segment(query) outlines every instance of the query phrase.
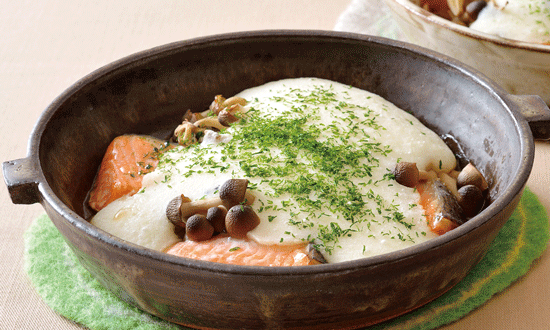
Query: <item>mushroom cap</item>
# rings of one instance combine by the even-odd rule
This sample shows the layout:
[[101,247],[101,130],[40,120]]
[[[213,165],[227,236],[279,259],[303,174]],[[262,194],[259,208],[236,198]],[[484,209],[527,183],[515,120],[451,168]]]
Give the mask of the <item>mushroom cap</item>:
[[174,232],[179,238],[183,240],[185,239],[186,229],[186,224],[182,222],[183,223],[174,226]]
[[475,0],[466,5],[465,10],[463,17],[464,20],[468,23],[473,23],[477,18],[482,9],[486,7],[487,5],[487,1],[483,0]]
[[165,212],[168,219],[171,223],[175,225],[182,221],[181,212],[180,208],[182,201],[181,195],[172,199],[168,204]]
[[395,179],[399,184],[412,188],[418,184],[419,180],[419,171],[415,163],[407,162],[401,162],[397,163],[393,172]]
[[230,124],[231,124],[238,121],[239,119],[229,111],[225,109],[218,113],[218,121],[221,125],[226,126],[230,126]]
[[484,198],[483,193],[477,186],[473,185],[466,185],[461,187],[458,191],[458,201],[464,213],[468,217],[472,217],[478,214],[482,208],[484,203]]
[[185,220],[182,216],[181,208],[181,204],[185,202],[190,202],[190,199],[185,196],[181,194],[172,199],[168,204],[165,212],[168,219],[172,224],[177,225],[181,224],[182,222],[184,223],[186,219]]
[[225,221],[226,230],[231,237],[238,238],[245,238],[248,232],[260,224],[260,220],[258,216],[250,206],[246,205],[236,205],[229,209],[226,216]]
[[431,189],[433,189],[433,193],[435,198],[436,213],[440,214],[442,218],[443,217],[459,225],[463,224],[465,222],[464,220],[463,211],[457,199],[447,187],[439,180],[434,180],[431,184]]
[[324,257],[321,252],[316,249],[314,244],[312,242],[308,243],[306,250],[307,249],[308,256],[310,259],[315,261],[321,264],[323,264],[327,263],[326,259]]
[[191,123],[193,123],[205,117],[200,113],[196,112],[194,112],[190,109],[188,109],[184,114],[183,118],[183,122],[187,121]]
[[478,187],[482,191],[486,190],[489,187],[485,179],[479,170],[471,163],[470,163],[464,167],[459,174],[457,178],[457,183],[458,187],[469,185],[474,185]]
[[213,101],[209,107],[209,110],[213,112],[214,114],[218,114],[223,108],[223,101],[224,103],[226,99],[221,95],[216,95]]
[[223,183],[219,190],[219,196],[222,201],[224,206],[228,209],[243,202],[245,198],[248,184],[249,181],[246,179],[230,179]]
[[225,231],[225,218],[227,213],[227,209],[224,206],[220,205],[221,206],[217,206],[209,208],[207,212],[206,217],[207,221],[212,225],[215,231],[215,232],[220,233]]
[[186,234],[188,238],[194,241],[203,241],[212,238],[214,231],[214,227],[209,223],[204,215],[200,214],[195,214],[187,219],[186,226]]

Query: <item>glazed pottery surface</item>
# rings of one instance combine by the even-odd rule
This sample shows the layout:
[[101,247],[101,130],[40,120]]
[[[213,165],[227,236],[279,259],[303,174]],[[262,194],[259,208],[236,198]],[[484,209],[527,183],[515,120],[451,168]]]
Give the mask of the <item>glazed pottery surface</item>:
[[530,43],[502,38],[474,30],[447,20],[417,6],[408,0],[385,0],[399,26],[409,41],[452,57],[477,69],[494,81],[511,94],[539,95],[546,103],[550,105],[550,45]]

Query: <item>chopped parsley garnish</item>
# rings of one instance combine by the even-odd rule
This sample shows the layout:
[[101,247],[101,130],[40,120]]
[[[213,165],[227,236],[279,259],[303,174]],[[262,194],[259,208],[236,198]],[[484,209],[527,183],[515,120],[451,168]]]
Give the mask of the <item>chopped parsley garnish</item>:
[[[267,200],[260,200],[257,212],[281,211],[287,216],[266,215],[268,222],[283,221],[297,230],[313,230],[316,234],[306,240],[315,242],[315,248],[330,254],[339,246],[339,240],[360,231],[370,230],[371,225],[383,220],[395,223],[396,233],[387,232],[383,234],[403,240],[412,240],[409,235],[403,234],[400,228],[410,230],[414,225],[406,221],[404,216],[391,201],[387,201],[370,188],[382,185],[392,185],[394,177],[389,169],[384,169],[385,173],[381,178],[374,178],[373,173],[380,170],[380,159],[391,155],[392,149],[372,136],[386,129],[378,123],[378,113],[367,107],[354,104],[347,95],[339,95],[330,87],[317,86],[312,90],[292,89],[286,94],[279,94],[271,98],[270,103],[263,103],[257,99],[253,100],[246,114],[231,127],[231,139],[221,145],[215,152],[196,144],[183,148],[189,164],[184,175],[189,176],[199,173],[230,173],[262,184],[253,183],[249,189],[261,189]],[[168,149],[160,158],[159,167],[172,171],[179,158]],[[321,120],[321,111],[328,109],[333,121]],[[285,111],[275,108],[277,104],[285,105]],[[164,180],[169,181],[171,177],[168,173]],[[288,236],[296,236],[291,231]]]

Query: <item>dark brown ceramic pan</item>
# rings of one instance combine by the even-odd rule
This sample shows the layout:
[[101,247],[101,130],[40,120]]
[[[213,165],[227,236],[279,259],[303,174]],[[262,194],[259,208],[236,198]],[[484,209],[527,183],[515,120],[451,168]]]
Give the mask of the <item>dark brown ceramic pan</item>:
[[[101,68],[74,84],[50,105],[37,123],[30,139],[27,157],[3,163],[4,176],[14,203],[41,203],[80,261],[100,282],[124,300],[148,312],[173,322],[201,328],[312,328],[353,328],[379,322],[410,311],[438,297],[459,282],[482,257],[491,241],[515,208],[530,172],[534,154],[533,137],[526,116],[538,136],[548,138],[550,111],[538,97],[509,95],[477,72],[441,55],[397,41],[354,34],[314,31],[263,31],[221,35],[174,43],[133,55]],[[85,198],[107,145],[117,134],[134,133],[164,136],[178,124],[185,109],[205,110],[215,94],[232,95],[244,89],[278,79],[309,76],[331,79],[376,93],[415,115],[439,134],[454,136],[469,159],[489,178],[491,204],[480,214],[459,228],[428,242],[401,251],[344,263],[289,268],[247,267],[205,262],[170,256],[127,243],[96,228],[86,221]]]

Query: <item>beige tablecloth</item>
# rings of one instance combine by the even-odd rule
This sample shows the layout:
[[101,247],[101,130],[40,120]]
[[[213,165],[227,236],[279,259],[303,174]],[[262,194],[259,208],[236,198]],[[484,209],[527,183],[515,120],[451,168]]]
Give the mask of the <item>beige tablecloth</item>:
[[[25,157],[27,142],[33,126],[46,106],[66,88],[86,74],[112,61],[135,52],[174,41],[212,34],[237,31],[267,29],[316,29],[331,30],[345,18],[340,16],[350,4],[350,0],[308,0],[234,1],[226,0],[204,1],[144,1],[140,0],[124,1],[97,0],[88,2],[59,0],[55,1],[3,1],[0,13],[0,152],[3,161]],[[81,327],[56,314],[45,305],[32,287],[23,270],[23,233],[32,221],[43,211],[40,205],[15,205],[11,203],[6,187],[3,183],[0,187],[0,218],[2,222],[0,233],[0,329],[81,329]],[[511,287],[462,320],[444,328],[452,329],[550,329],[550,255],[547,251],[527,275]],[[528,185],[539,197],[546,208],[550,210],[550,143],[538,143],[534,170]],[[352,5],[358,5],[361,1],[354,1]]]

